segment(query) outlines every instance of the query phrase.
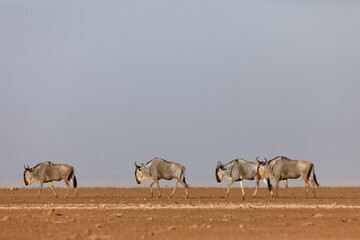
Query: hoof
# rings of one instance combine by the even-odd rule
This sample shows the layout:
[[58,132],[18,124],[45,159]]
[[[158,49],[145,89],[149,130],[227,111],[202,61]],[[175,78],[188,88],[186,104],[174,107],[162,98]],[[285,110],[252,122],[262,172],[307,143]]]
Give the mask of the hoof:
[[157,199],[161,198],[161,195],[160,195],[156,197],[159,198]]
[[292,196],[293,200],[295,197],[294,193]]
[[55,199],[58,198],[58,195],[55,195],[54,197]]
[[173,197],[171,196],[167,197],[170,199]]

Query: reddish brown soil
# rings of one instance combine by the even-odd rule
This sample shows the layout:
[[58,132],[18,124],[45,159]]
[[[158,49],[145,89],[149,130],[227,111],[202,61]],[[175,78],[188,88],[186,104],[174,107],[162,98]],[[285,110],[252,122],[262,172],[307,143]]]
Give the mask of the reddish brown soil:
[[305,198],[304,188],[292,188],[296,195],[294,200],[286,190],[279,189],[279,199],[270,199],[270,195],[266,189],[259,190],[257,198],[249,199],[255,189],[251,188],[244,189],[247,195],[246,201],[241,199],[241,190],[237,188],[231,189],[228,199],[223,198],[226,190],[221,188],[189,188],[190,198],[186,199],[183,189],[179,188],[172,199],[166,198],[171,194],[171,189],[162,189],[162,198],[149,200],[149,188],[79,188],[80,197],[75,199],[72,191],[69,199],[64,199],[65,188],[57,188],[60,198],[54,200],[51,188],[44,189],[40,199],[36,199],[37,189],[0,189],[0,239],[157,239],[301,239],[360,239],[360,188],[316,188],[317,194],[317,199]]

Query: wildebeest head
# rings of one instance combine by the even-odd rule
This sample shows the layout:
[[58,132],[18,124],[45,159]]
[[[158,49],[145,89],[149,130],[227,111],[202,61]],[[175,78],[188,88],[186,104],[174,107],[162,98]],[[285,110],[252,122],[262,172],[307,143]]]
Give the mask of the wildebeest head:
[[259,161],[259,157],[257,157],[256,160],[258,163],[258,171],[261,178],[262,179],[266,177],[267,177],[267,166],[269,162],[266,158],[265,159],[264,157],[265,161]]
[[148,179],[150,178],[144,173],[144,164],[141,165],[143,166],[138,166],[135,161],[135,174],[136,182],[139,184]]
[[37,181],[33,178],[32,174],[32,170],[34,169],[32,169],[28,166],[26,167],[24,163],[24,181],[25,185],[30,185],[34,182]]
[[225,171],[226,169],[223,164],[219,161],[216,168],[216,172],[215,173],[217,182],[221,182],[223,178],[224,174],[225,176]]

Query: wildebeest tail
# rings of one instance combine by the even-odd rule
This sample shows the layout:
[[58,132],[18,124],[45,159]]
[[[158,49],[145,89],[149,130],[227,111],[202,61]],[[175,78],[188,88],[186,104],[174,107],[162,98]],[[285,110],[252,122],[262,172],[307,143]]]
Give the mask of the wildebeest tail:
[[69,176],[68,181],[72,180],[73,184],[73,187],[76,188],[77,186],[77,181],[74,170],[73,168]]
[[269,191],[271,191],[273,187],[271,183],[269,178],[265,179],[267,180],[267,186]]
[[185,176],[185,167],[183,167],[183,181],[185,184],[186,188],[187,188],[191,187],[186,183]]
[[312,164],[313,178],[314,180],[316,185],[319,186],[320,186],[318,182],[317,183],[317,178],[316,178],[314,165]]
[[73,184],[74,188],[77,188],[77,180],[74,174],[73,177]]

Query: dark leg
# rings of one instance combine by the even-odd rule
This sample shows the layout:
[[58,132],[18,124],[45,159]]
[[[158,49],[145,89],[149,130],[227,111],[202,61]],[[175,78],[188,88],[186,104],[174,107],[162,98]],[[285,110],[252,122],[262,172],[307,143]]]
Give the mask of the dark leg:
[[[266,178],[264,178],[262,179],[266,186],[268,187],[268,183]],[[270,190],[269,190],[271,194],[271,198],[274,198],[274,194],[272,189]],[[270,180],[269,181],[270,183]]]
[[308,196],[308,195],[310,184],[306,176],[302,176],[303,179],[306,185],[306,196]]
[[79,197],[75,183],[72,177],[70,180],[70,181],[73,185],[73,187],[75,191],[75,198],[78,198]]
[[43,182],[40,182],[40,186],[39,191],[37,198],[41,198],[40,197],[42,190]]
[[230,187],[234,182],[235,180],[232,179],[230,183],[228,185],[226,194],[226,198],[227,198],[229,193]]
[[170,198],[172,198],[173,194],[174,194],[178,184],[178,179],[175,179],[175,183],[173,191],[169,197]]
[[293,192],[292,193],[288,187],[288,180],[286,179],[284,179],[285,190],[286,189],[290,194],[291,192],[292,198],[295,198],[295,194]]
[[179,181],[184,188],[184,189],[186,195],[186,199],[187,197],[188,199],[189,195],[186,189],[186,185],[180,177]]
[[243,182],[244,181],[240,180],[240,185],[242,192],[242,199],[245,200],[245,194],[243,186]]
[[54,198],[58,198],[56,197],[58,196],[53,185],[53,184],[52,180],[51,182],[49,182],[53,191],[54,195]]
[[255,191],[252,196],[252,198],[256,196],[259,186],[259,178],[256,177],[255,179],[256,183],[256,187]]
[[281,180],[277,179],[276,178],[276,183],[275,190],[276,188],[275,198],[278,198],[278,193],[279,181]]
[[152,187],[155,182],[155,180],[153,180],[153,181],[150,185],[150,198],[154,197],[153,196],[153,192]]
[[157,188],[158,194],[158,198],[160,198],[161,197],[160,188],[158,180],[155,180]]
[[67,192],[65,198],[65,200],[68,196],[69,191],[70,187],[70,185],[68,181],[66,180],[68,179],[64,179],[64,181],[67,187]]
[[310,183],[311,182],[313,189],[313,198],[316,198],[315,189],[315,183],[314,178],[313,180],[310,176],[309,179]]

